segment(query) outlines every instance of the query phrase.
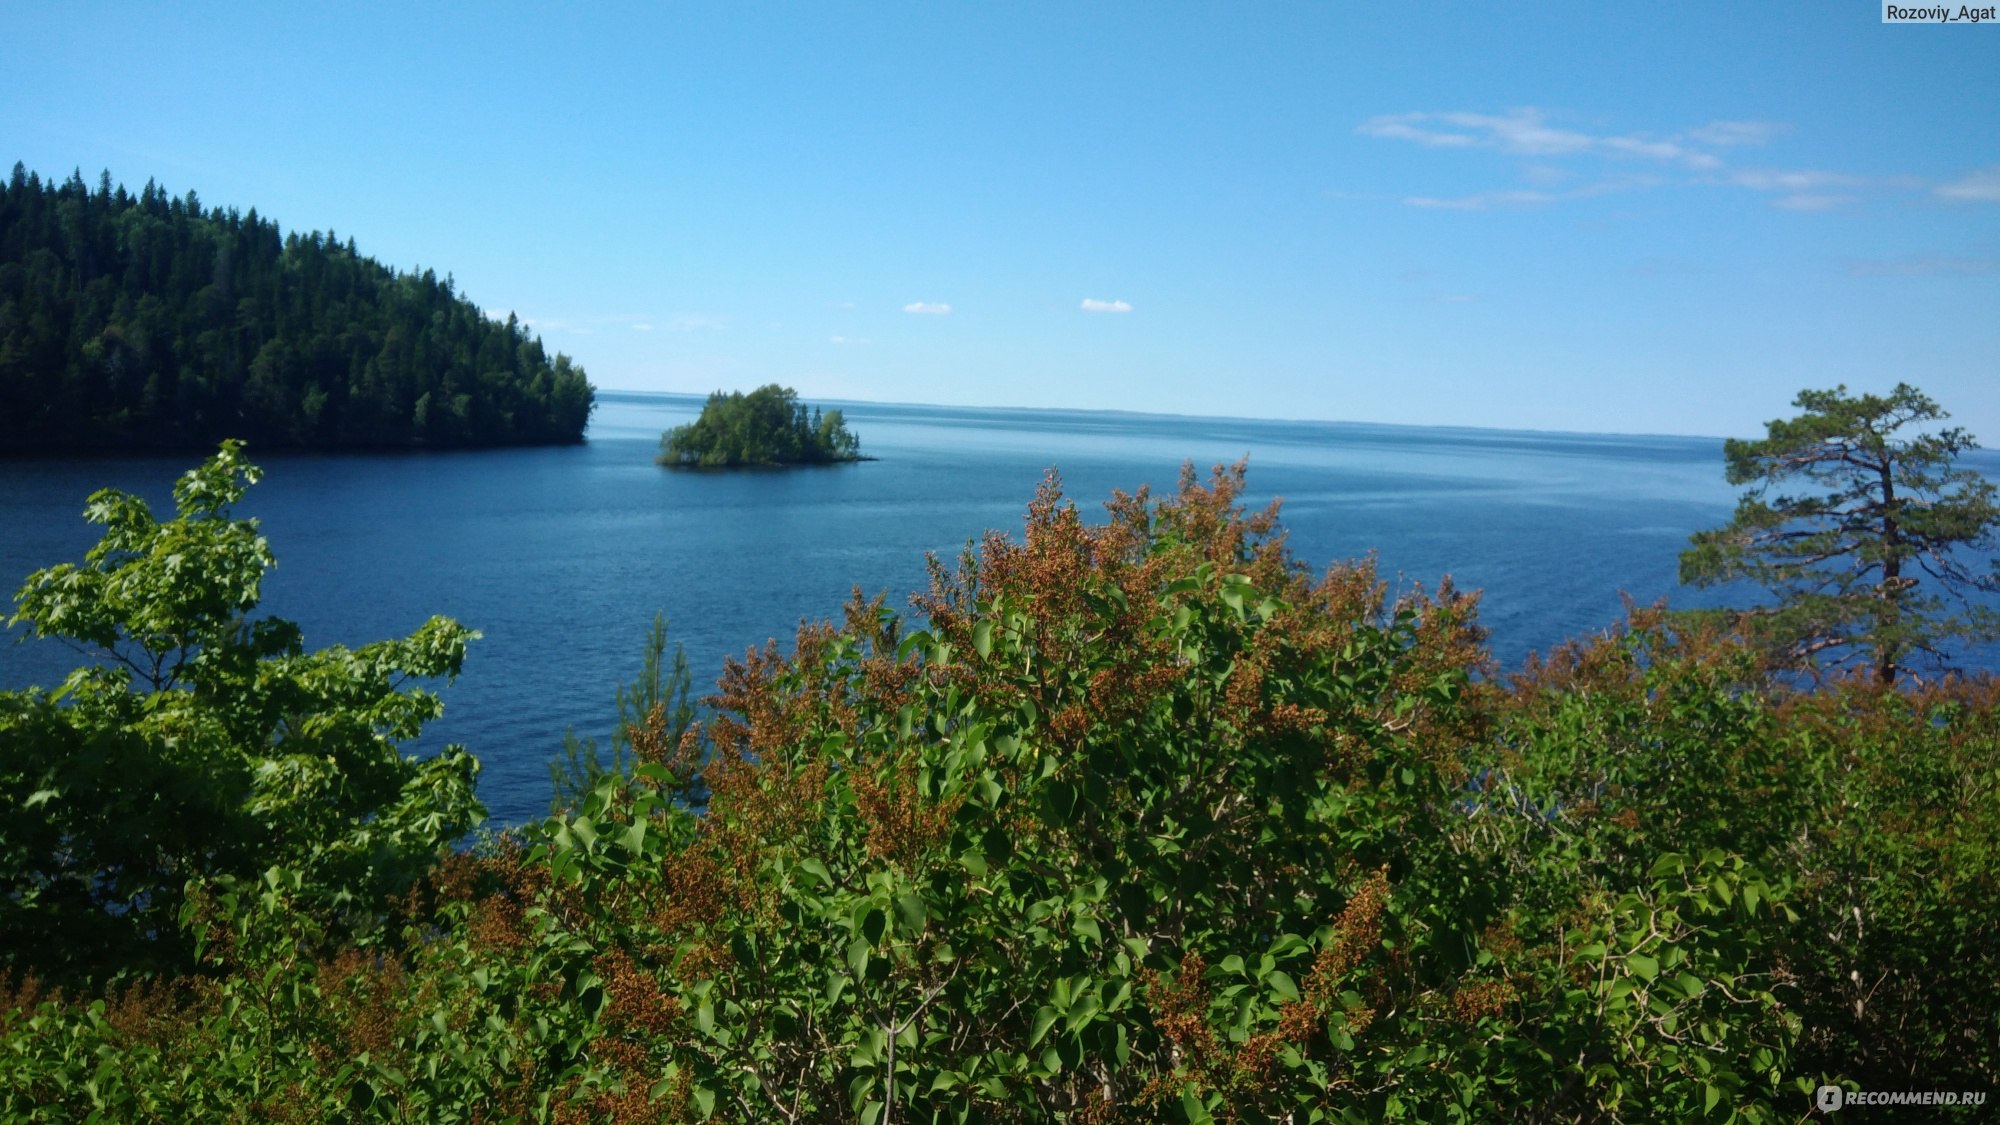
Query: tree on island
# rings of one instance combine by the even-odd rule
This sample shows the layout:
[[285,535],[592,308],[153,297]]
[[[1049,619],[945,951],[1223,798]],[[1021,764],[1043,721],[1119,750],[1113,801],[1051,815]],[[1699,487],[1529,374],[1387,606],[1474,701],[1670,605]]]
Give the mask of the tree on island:
[[668,466],[712,468],[853,462],[867,459],[859,453],[859,439],[846,428],[841,410],[821,411],[798,402],[795,390],[772,383],[750,393],[714,391],[696,421],[663,433],[658,463]]
[[[1771,420],[1764,440],[1731,439],[1724,445],[1729,483],[1751,485],[1727,527],[1698,533],[1680,559],[1681,581],[1703,587],[1745,578],[1771,590],[1774,604],[1732,614],[1735,620],[1786,664],[1795,664],[1868,662],[1880,684],[1893,684],[1919,654],[1942,666],[1945,641],[2000,639],[2000,616],[1972,595],[2000,593],[2000,561],[1982,573],[1960,556],[1961,549],[1991,553],[2000,524],[1995,486],[1974,471],[1952,467],[1958,454],[1978,447],[1971,435],[1956,427],[1901,437],[1899,431],[1950,417],[1934,401],[1905,383],[1885,397],[1806,389],[1793,402],[1806,413],[1790,420]],[[1799,494],[1770,492],[1796,480],[1810,487]]]

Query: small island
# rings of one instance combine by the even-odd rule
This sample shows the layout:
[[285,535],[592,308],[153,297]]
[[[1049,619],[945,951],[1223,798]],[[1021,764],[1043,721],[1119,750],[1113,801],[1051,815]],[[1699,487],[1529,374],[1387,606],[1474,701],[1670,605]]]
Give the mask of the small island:
[[799,402],[795,390],[772,383],[751,392],[712,392],[696,422],[669,430],[662,437],[657,462],[668,467],[718,468],[829,464],[873,460],[859,454],[859,439],[846,428],[841,410],[822,411]]

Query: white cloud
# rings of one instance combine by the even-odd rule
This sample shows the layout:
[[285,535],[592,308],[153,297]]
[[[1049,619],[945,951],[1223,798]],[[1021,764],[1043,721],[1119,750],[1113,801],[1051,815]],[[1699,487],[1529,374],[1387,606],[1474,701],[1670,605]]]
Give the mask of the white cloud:
[[483,315],[488,319],[503,323],[514,314],[513,310],[487,308],[482,310]]
[[[2000,163],[1977,169],[1956,180],[1933,184],[1909,175],[1860,175],[1817,169],[1735,168],[1727,166],[1718,151],[1762,145],[1790,130],[1784,123],[1758,120],[1720,120],[1666,134],[1598,133],[1552,123],[1544,110],[1525,106],[1500,113],[1416,112],[1379,115],[1356,126],[1359,135],[1409,142],[1429,148],[1483,150],[1526,159],[1519,171],[1525,186],[1452,196],[1407,194],[1400,202],[1419,208],[1472,211],[1530,208],[1665,182],[1730,186],[1768,194],[1771,207],[1804,212],[1835,210],[1886,194],[1927,190],[1936,198],[1949,201],[2000,203]],[[1623,162],[1646,161],[1662,168],[1658,176],[1601,179],[1580,188],[1566,188],[1577,162],[1593,159]]]
[[926,315],[949,315],[952,311],[952,306],[947,303],[916,301],[903,306],[903,311],[907,313]]
[[1823,211],[1832,210],[1859,201],[1857,196],[1844,194],[1804,193],[1792,193],[1774,200],[1772,205],[1782,209],[1796,211]]
[[1713,155],[1693,149],[1675,139],[1657,139],[1639,135],[1596,135],[1549,125],[1540,110],[1528,106],[1500,115],[1459,112],[1437,113],[1417,112],[1376,116],[1364,122],[1355,130],[1363,135],[1408,141],[1432,148],[1487,148],[1518,156],[1553,157],[1585,154],[1646,159],[1681,164],[1698,169],[1716,168],[1721,162]]
[[1540,206],[1568,199],[1588,198],[1617,192],[1655,186],[1660,180],[1649,176],[1630,176],[1598,181],[1565,191],[1552,191],[1517,189],[1482,192],[1456,197],[1409,196],[1401,200],[1405,205],[1422,208],[1479,211]]
[[1738,121],[1716,121],[1688,131],[1686,136],[1697,143],[1713,147],[1723,147],[1764,144],[1774,137],[1788,130],[1789,126],[1782,123],[1748,120]]
[[1123,300],[1112,300],[1108,301],[1091,298],[1084,298],[1081,302],[1080,308],[1085,312],[1108,313],[1128,313],[1133,311],[1133,305]]
[[1941,198],[1963,202],[2000,202],[2000,165],[1994,165],[1971,173],[1961,179],[1934,187],[1934,194]]
[[1465,196],[1448,198],[1425,196],[1406,197],[1402,201],[1405,205],[1422,208],[1479,211],[1501,208],[1534,206],[1549,203],[1562,198],[1561,194],[1531,190],[1508,190],[1477,193]]
[[635,323],[630,326],[633,331],[650,332],[655,330],[655,325],[648,323]]
[[1748,169],[1730,173],[1727,178],[1729,182],[1755,190],[1792,192],[1812,192],[1831,187],[1857,187],[1866,182],[1862,178],[1844,174],[1815,170]]
[[830,342],[837,345],[869,345],[872,341],[867,338],[849,337],[838,335],[830,336]]
[[1795,211],[1827,211],[1860,201],[1859,190],[1870,188],[1908,186],[1906,182],[1896,179],[1878,180],[1842,173],[1819,170],[1746,169],[1729,173],[1721,181],[1756,191],[1782,193],[1771,202],[1773,207]]

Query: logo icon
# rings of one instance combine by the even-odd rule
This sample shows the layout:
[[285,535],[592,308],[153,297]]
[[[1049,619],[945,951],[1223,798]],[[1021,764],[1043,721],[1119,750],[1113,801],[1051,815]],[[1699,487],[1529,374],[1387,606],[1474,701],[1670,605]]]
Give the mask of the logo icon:
[[1822,1085],[1817,1088],[1816,1095],[1816,1104],[1818,1109],[1824,1112],[1834,1112],[1843,1108],[1846,1093],[1842,1087],[1835,1085]]

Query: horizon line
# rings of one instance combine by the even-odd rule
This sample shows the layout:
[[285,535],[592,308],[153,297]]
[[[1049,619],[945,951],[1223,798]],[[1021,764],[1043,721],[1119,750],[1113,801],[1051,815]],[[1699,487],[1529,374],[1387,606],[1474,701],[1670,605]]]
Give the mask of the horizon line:
[[[1250,415],[1203,414],[1160,410],[1153,411],[1112,408],[1001,405],[995,404],[953,404],[900,400],[849,399],[828,397],[816,401],[836,404],[962,410],[1106,414],[1148,418],[1355,426],[1591,437],[1673,438],[1725,441],[1728,435],[1650,431],[1585,430],[1409,422],[1385,422],[1330,418],[1280,418]],[[595,387],[597,393],[705,399],[710,392],[669,391],[650,389]]]

